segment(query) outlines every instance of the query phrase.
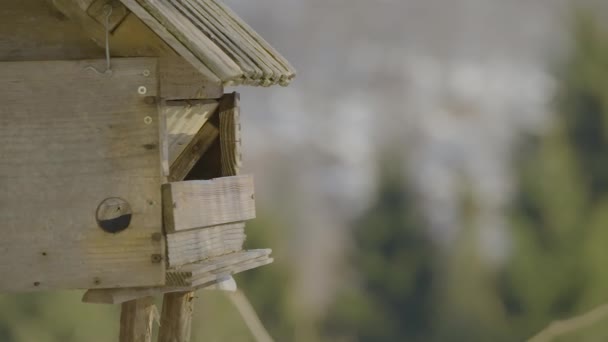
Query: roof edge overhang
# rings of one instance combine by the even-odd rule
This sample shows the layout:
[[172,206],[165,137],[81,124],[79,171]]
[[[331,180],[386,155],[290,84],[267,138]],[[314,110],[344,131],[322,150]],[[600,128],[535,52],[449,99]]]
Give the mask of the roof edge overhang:
[[200,72],[211,80],[217,80],[226,85],[242,85],[265,86],[279,85],[286,86],[292,81],[296,73],[287,60],[230,9],[218,0],[120,0],[124,5],[181,56]]

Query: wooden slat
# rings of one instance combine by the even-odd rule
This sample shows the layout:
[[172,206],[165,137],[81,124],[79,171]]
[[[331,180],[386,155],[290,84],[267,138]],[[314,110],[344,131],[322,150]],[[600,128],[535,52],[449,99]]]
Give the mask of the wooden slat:
[[[215,0],[203,0],[207,3],[214,5],[218,9],[218,17],[224,18],[227,22],[231,22],[234,26],[240,28],[239,32],[242,37],[246,37],[244,40],[248,42],[252,39],[260,45],[256,47],[255,43],[251,43],[255,48],[267,53],[267,59],[272,59],[277,61],[284,69],[279,82],[282,86],[286,86],[295,78],[296,74],[295,68],[279,53],[242,19],[221,1]],[[259,80],[259,85],[270,85],[261,80]],[[202,0],[194,0],[199,2]]]
[[[239,66],[215,44],[207,37],[201,33],[192,23],[181,15],[177,9],[166,1],[136,0],[138,4],[157,20],[174,37],[206,66],[222,80],[225,82],[238,79],[243,76],[243,72]],[[135,1],[135,0],[122,0],[123,2],[128,1]]]
[[151,296],[153,297],[163,295],[167,293],[186,292],[192,292],[198,290],[211,290],[236,291],[236,284],[232,276],[225,276],[217,279],[207,284],[201,286],[191,287],[159,287],[137,288],[96,289],[88,290],[83,296],[82,301],[86,303],[103,304],[120,304],[137,299]]
[[[102,66],[106,61],[24,62],[0,63],[0,145],[0,225],[3,237],[0,241],[0,291],[18,291],[163,285],[164,271],[162,239],[155,238],[161,231],[161,213],[158,123],[159,117],[156,105],[147,104],[143,97],[157,95],[156,60],[147,58],[114,59],[114,72],[110,78],[86,68],[91,65]],[[105,198],[120,197],[130,204],[132,216],[129,228],[117,234],[107,233],[99,227],[95,217],[96,209]],[[138,93],[142,86],[146,88],[146,95]],[[151,74],[144,76],[143,70],[150,70]]]
[[219,277],[227,276],[266,264],[273,262],[269,257],[271,250],[253,250],[249,251],[244,251],[218,257],[182,267],[177,270],[172,270],[167,272],[167,286],[184,286],[186,287],[202,285],[215,280]]
[[290,71],[282,66],[277,60],[255,41],[249,32],[246,31],[242,26],[237,23],[238,17],[227,15],[218,5],[211,1],[195,0],[182,0],[191,3],[198,9],[200,15],[208,19],[210,23],[208,25],[219,31],[224,32],[225,39],[222,43],[226,44],[231,41],[235,42],[239,49],[258,66],[264,70],[263,79],[267,79],[273,84],[279,81],[282,76],[288,74]]
[[173,232],[248,220],[255,218],[255,208],[253,178],[248,175],[241,176],[220,178],[207,181],[188,181],[163,184],[163,200],[166,232]]
[[[216,111],[218,107],[218,102],[213,100],[208,102],[196,102],[184,104],[180,104],[172,105],[168,103],[163,109],[167,122],[168,143],[169,153],[169,162],[172,166],[178,158],[190,144],[193,139],[201,129],[209,120]],[[204,152],[199,149],[199,154]]]
[[154,321],[158,316],[157,310],[154,304],[153,298],[149,297],[143,298],[123,303],[121,310],[120,331],[119,342],[151,342],[152,338],[152,325]]
[[176,267],[214,257],[242,250],[243,244],[246,237],[244,231],[244,223],[237,223],[224,225],[168,234],[167,237],[168,261],[169,267]]
[[[263,77],[263,73],[258,66],[253,63],[247,54],[243,52],[239,46],[235,44],[226,37],[225,30],[220,30],[216,29],[207,21],[205,17],[200,14],[192,2],[184,1],[169,0],[173,7],[177,9],[179,13],[189,20],[199,30],[212,40],[216,45],[221,46],[222,43],[228,45],[228,49],[225,50],[231,52],[231,56],[240,67],[243,73],[246,78],[255,78]],[[273,72],[267,69],[266,73],[271,73]]]
[[161,323],[161,328],[159,331],[158,342],[189,342],[191,335],[191,327],[194,305],[193,301],[195,297],[194,292],[187,292],[185,293],[169,293],[164,295]]
[[[215,73],[187,48],[156,19],[151,15],[135,0],[120,0],[131,11],[146,25],[178,54],[188,62],[208,80],[212,83],[222,83],[223,78],[218,77]],[[116,35],[124,24],[117,29]]]
[[240,112],[240,96],[237,92],[225,95],[220,102],[219,114],[220,124],[220,137],[222,174],[225,176],[231,176],[238,175],[242,164],[241,149],[241,135]]
[[173,151],[175,159],[171,164],[170,169],[169,182],[183,181],[199,161],[218,139],[219,133],[217,115],[212,115],[202,127],[190,140],[190,142],[183,148],[182,152],[178,154],[177,149]]

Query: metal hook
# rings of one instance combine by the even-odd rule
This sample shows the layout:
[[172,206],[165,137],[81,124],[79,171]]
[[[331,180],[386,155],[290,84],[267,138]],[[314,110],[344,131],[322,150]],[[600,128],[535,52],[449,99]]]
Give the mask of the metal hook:
[[99,74],[108,75],[112,75],[111,63],[109,35],[110,35],[110,19],[113,11],[113,7],[109,4],[105,4],[104,8],[106,12],[105,23],[105,42],[106,64],[106,70],[102,72],[97,69],[93,66],[89,66],[85,68],[94,71]]

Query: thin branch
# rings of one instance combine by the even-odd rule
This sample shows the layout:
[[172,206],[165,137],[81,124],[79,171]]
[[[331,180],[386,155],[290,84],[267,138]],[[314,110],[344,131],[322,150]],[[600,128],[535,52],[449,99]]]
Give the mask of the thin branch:
[[573,332],[592,325],[604,319],[608,314],[608,303],[600,306],[584,314],[569,319],[554,321],[546,328],[527,341],[529,342],[549,342],[562,335]]
[[263,325],[250,302],[242,291],[238,291],[227,294],[233,304],[241,316],[257,342],[273,342],[273,340]]

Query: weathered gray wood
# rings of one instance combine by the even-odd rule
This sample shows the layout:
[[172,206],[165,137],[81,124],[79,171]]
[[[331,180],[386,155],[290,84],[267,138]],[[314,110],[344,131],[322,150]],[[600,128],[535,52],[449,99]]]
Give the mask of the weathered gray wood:
[[[121,57],[150,56],[169,56],[177,54],[174,50],[150,29],[135,15],[127,15],[113,31],[110,37],[110,45],[112,56]],[[76,24],[81,32],[94,42],[101,48],[101,52],[98,57],[105,56],[106,27],[87,13],[88,6],[93,2],[88,0],[84,1],[66,0],[45,0],[50,3],[67,18],[69,22]],[[50,30],[54,30],[51,26]]]
[[243,251],[234,253],[187,265],[175,270],[171,270],[167,272],[167,286],[186,287],[191,287],[203,285],[223,277],[271,263],[272,259],[269,256],[272,250],[259,250]]
[[194,304],[194,292],[168,293],[164,295],[164,302],[162,311],[161,322],[158,339],[159,342],[190,342],[191,332],[191,326]]
[[240,97],[238,93],[233,93],[224,95],[220,102],[219,114],[220,124],[221,167],[223,176],[231,176],[238,175],[242,164],[241,147],[240,103]]
[[152,325],[154,321],[159,316],[152,297],[143,298],[123,303],[121,309],[120,331],[119,342],[152,342]]
[[[167,121],[167,125],[169,156],[169,162],[172,166],[181,154],[185,151],[197,134],[215,113],[218,107],[218,101],[211,100],[207,102],[202,102],[178,103],[172,104],[169,102],[163,109]],[[198,153],[204,153],[199,147]],[[213,135],[217,138],[217,133]],[[213,131],[217,131],[214,127]],[[203,140],[211,140],[207,138]]]
[[[199,30],[217,44],[221,41],[227,41],[227,46],[231,52],[231,56],[241,69],[245,78],[255,78],[263,77],[264,74],[260,68],[256,65],[251,60],[246,54],[242,52],[240,47],[225,37],[225,32],[214,28],[193,6],[193,3],[186,1],[179,1],[169,0],[173,8],[175,8],[179,14],[189,21]],[[273,73],[269,70],[264,70],[268,73]]]
[[[224,52],[206,36],[201,34],[199,30],[189,21],[179,14],[177,10],[166,1],[136,0],[138,4],[157,20],[166,30],[173,37],[179,41],[180,45],[185,47],[216,75],[225,82],[238,79],[243,76],[243,72],[239,66]],[[166,37],[165,33],[161,34],[157,33],[162,37]],[[135,0],[122,0],[123,3]],[[169,44],[175,48],[174,44]],[[127,4],[130,9],[132,7]],[[150,27],[156,31],[154,27]]]
[[[169,265],[174,267],[196,262],[205,258],[224,255],[241,250],[245,241],[244,228],[244,223],[236,223],[192,231],[168,234]],[[220,129],[221,168],[223,176],[233,176],[239,174],[240,164],[240,122],[237,127],[239,110],[238,94],[223,96],[219,115]],[[179,336],[185,341],[190,340],[190,324],[192,317],[192,311],[182,299],[194,297],[194,292],[189,291],[165,295],[164,304],[173,310],[163,311],[163,320],[170,322],[162,336],[168,337],[165,341],[170,342],[169,338],[173,336]],[[233,267],[230,271],[225,271],[220,275],[208,275],[204,280],[198,279],[196,284],[200,285],[207,281],[214,281],[240,271]],[[231,244],[226,242],[230,229],[236,229],[240,235],[235,244]],[[254,261],[255,265],[261,265],[265,262],[270,262],[267,257]],[[251,262],[239,266],[242,270],[252,266]],[[184,241],[188,241],[190,247],[182,245]],[[180,313],[174,315],[171,311],[177,311]],[[238,158],[234,156],[236,151]],[[174,203],[172,197],[170,203]]]
[[[199,161],[217,140],[219,135],[218,122],[216,112],[213,112],[211,118],[207,119],[207,122],[191,137],[189,142],[185,147],[174,150],[175,161],[171,162],[169,180],[171,182],[180,181],[186,178],[187,176]],[[181,150],[179,154],[177,153]]]
[[[162,285],[164,281],[164,251],[161,233],[161,211],[158,127],[159,117],[156,105],[145,104],[144,96],[157,96],[156,60],[148,58],[115,59],[113,76],[100,75],[87,67],[104,65],[104,61],[30,62],[0,63],[0,149],[0,227],[3,237],[0,242],[0,291],[17,291]],[[96,209],[105,199],[118,197],[129,203],[133,214],[128,228],[120,234],[110,234],[101,229],[96,219]],[[152,71],[144,77],[144,70]]]
[[167,235],[168,263],[169,267],[178,267],[186,264],[200,261],[209,258],[231,253],[241,250],[246,237],[244,231],[245,223],[235,223],[168,234]]
[[163,197],[165,228],[167,232],[173,232],[249,220],[255,218],[255,207],[253,178],[248,175],[241,176],[220,178],[207,181],[188,181],[163,184]]
[[[101,26],[106,26],[106,21],[110,32],[113,32],[118,26],[127,16],[130,13],[126,7],[118,0],[94,0],[86,9],[87,14],[98,22]],[[109,11],[110,7],[112,11]]]
[[120,304],[137,299],[152,296],[159,296],[167,293],[186,292],[192,292],[198,290],[211,290],[236,291],[236,284],[234,280],[230,275],[224,277],[220,277],[216,280],[204,285],[192,287],[169,287],[127,288],[105,289],[94,289],[86,291],[81,300],[86,303],[103,304],[112,304],[110,305]]
[[0,12],[0,61],[67,59],[97,58],[103,56],[103,50],[90,39],[76,23],[69,20],[55,8],[45,1],[37,0],[26,0],[12,1],[4,0]]
[[[138,53],[148,53],[149,56],[175,56],[176,53],[183,58],[189,63],[210,82],[215,83],[221,83],[221,80],[204,64],[183,45],[160,23],[138,4],[136,0],[120,0],[135,15],[127,17],[115,31],[111,42],[113,51],[127,51],[125,47],[129,46]],[[104,41],[99,36],[100,32],[94,32],[98,42]],[[93,25],[87,23],[85,27],[90,30],[92,30]],[[71,17],[77,17],[79,13],[71,12]],[[65,0],[52,0],[55,1],[67,1]],[[119,55],[124,56],[124,52]]]
[[295,68],[277,51],[252,28],[226,5],[220,1],[214,0],[205,0],[206,2],[211,3],[221,10],[218,10],[218,16],[221,16],[225,18],[235,26],[239,27],[243,30],[238,32],[243,36],[250,36],[245,39],[247,40],[252,39],[261,46],[255,48],[266,52],[274,59],[282,65],[286,70],[281,78],[281,85],[286,86],[295,78],[296,74]]
[[223,94],[223,86],[220,80],[214,77],[215,81],[206,78],[189,63],[182,58],[177,56],[175,57],[160,58],[160,65],[161,97],[167,100],[211,99],[219,99]]

